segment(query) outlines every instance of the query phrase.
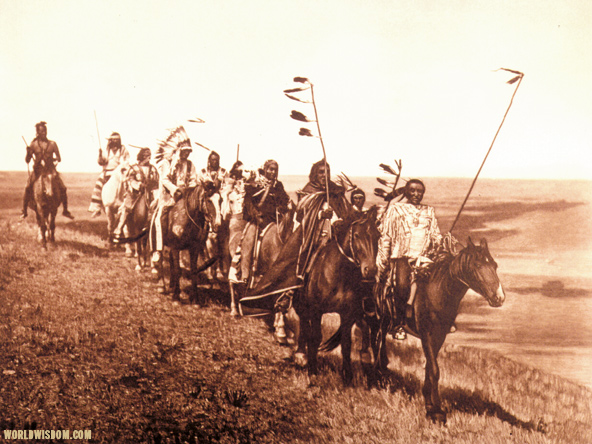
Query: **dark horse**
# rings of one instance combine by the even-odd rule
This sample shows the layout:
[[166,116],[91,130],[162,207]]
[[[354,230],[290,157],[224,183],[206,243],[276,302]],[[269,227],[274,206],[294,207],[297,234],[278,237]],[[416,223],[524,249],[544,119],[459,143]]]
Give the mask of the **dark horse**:
[[311,270],[302,289],[298,291],[294,299],[294,307],[300,319],[300,332],[298,352],[302,353],[307,347],[308,374],[317,373],[317,355],[322,338],[321,321],[324,313],[336,313],[340,315],[341,325],[334,338],[340,338],[342,358],[342,375],[344,382],[348,385],[352,383],[353,377],[351,362],[351,329],[356,322],[360,326],[365,324],[363,304],[364,299],[371,295],[372,284],[365,281],[373,279],[376,272],[376,259],[379,236],[376,222],[377,208],[373,206],[369,211],[342,229],[340,239],[332,239],[319,249],[312,263]]
[[136,197],[132,208],[125,221],[124,228],[125,237],[114,237],[113,243],[122,244],[135,243],[136,251],[138,262],[136,266],[136,271],[140,271],[149,265],[149,250],[147,245],[149,228],[151,217],[149,201],[149,192],[145,190]]
[[[273,222],[266,226],[261,234],[258,242],[256,242],[255,249],[253,253],[253,275],[248,278],[249,288],[255,287],[263,275],[270,269],[277,258],[287,239],[293,233],[295,209],[291,209],[283,215],[279,223]],[[234,283],[229,284],[231,295],[231,315],[234,316],[238,315],[237,293]]]
[[47,247],[47,239],[51,242],[55,242],[55,221],[57,212],[61,202],[61,193],[55,177],[58,173],[45,168],[41,170],[33,185],[33,198],[28,205],[36,212],[36,218],[39,229],[42,245],[45,250]]
[[[179,259],[180,250],[188,250],[190,254],[192,291],[189,302],[198,303],[197,287],[199,270],[197,266],[198,255],[203,251],[208,233],[209,227],[217,227],[220,222],[220,215],[211,199],[215,190],[207,184],[198,186],[187,190],[182,198],[178,200],[170,210],[164,213],[162,218],[163,238],[164,246],[168,247],[170,270],[169,289],[173,294],[173,300],[180,300],[180,283],[181,269]],[[203,269],[212,264],[215,258],[200,267]]]
[[[491,307],[501,307],[505,297],[497,272],[497,264],[489,252],[486,240],[482,239],[479,246],[475,246],[469,237],[468,245],[456,255],[448,253],[436,261],[432,272],[427,280],[419,280],[414,305],[414,316],[408,331],[420,339],[426,360],[424,385],[422,390],[425,401],[427,417],[434,421],[446,423],[446,414],[442,411],[438,387],[439,371],[437,356],[458,313],[460,302],[469,288],[484,297]],[[380,329],[373,332],[375,359],[375,365],[385,368],[389,360],[386,356],[385,339],[392,318],[386,310],[382,312]]]

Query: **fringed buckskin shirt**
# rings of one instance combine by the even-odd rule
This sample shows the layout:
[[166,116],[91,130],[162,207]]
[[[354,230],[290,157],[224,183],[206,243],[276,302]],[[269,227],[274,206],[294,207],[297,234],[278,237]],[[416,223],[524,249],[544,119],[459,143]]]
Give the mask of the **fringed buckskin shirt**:
[[387,267],[389,260],[404,257],[412,259],[423,258],[430,246],[439,244],[442,239],[433,207],[425,205],[416,206],[410,203],[400,202],[391,203],[384,214],[380,228],[381,234],[378,251],[377,260],[378,275],[382,274]]

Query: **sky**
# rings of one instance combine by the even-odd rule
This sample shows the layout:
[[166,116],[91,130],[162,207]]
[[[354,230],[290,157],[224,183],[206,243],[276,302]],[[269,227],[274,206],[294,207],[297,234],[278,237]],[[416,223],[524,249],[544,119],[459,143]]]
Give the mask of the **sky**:
[[[269,157],[278,160],[281,174],[308,174],[311,164],[323,157],[320,140],[297,135],[303,125],[318,135],[316,123],[302,124],[290,118],[290,111],[297,110],[314,120],[314,106],[287,99],[282,90],[303,85],[292,82],[295,76],[307,77],[313,85],[318,120],[331,170],[353,176],[380,176],[379,163],[391,163],[401,158],[405,177],[473,177],[487,153],[518,84],[506,84],[514,75],[497,69],[509,68],[525,74],[480,176],[486,178],[565,179],[592,179],[592,2],[585,0],[450,0],[442,3],[429,0],[250,0],[184,1],[0,0],[0,149],[2,170],[26,170],[24,145],[35,137],[34,124],[44,119],[48,125],[48,137],[58,143],[63,159],[57,170],[65,172],[100,172],[96,157],[111,131],[118,131],[134,157],[137,151],[131,145],[155,148],[170,128],[183,125],[192,139],[220,153],[222,166],[230,168],[238,153],[245,164],[258,167]],[[195,145],[191,158],[200,167],[205,165],[208,151]],[[202,118],[206,123],[188,123],[188,119]],[[310,89],[298,96],[310,100]]]

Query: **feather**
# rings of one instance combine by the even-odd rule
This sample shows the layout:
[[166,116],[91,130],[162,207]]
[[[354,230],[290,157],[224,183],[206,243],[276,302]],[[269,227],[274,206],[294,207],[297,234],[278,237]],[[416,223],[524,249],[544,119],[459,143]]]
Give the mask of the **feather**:
[[374,194],[379,197],[385,198],[388,194],[384,189],[379,188],[375,188],[374,190]]
[[199,118],[194,118],[196,119],[189,119],[188,122],[197,123],[205,123],[205,121],[204,120]]
[[392,182],[390,182],[386,180],[379,177],[376,178],[376,179],[381,185],[386,186],[390,188],[393,188],[391,187],[395,184]]
[[308,79],[304,77],[294,77],[293,81],[295,82],[302,83],[310,83],[309,79]]
[[520,75],[517,76],[508,81],[507,80],[507,84],[512,84],[516,82],[517,81],[523,77]]
[[523,76],[524,74],[522,72],[518,71],[505,68],[498,68],[505,71],[511,72],[518,75]]
[[299,136],[300,134],[302,136],[313,137],[313,135],[309,129],[305,128],[300,128],[299,132]]
[[341,172],[340,176],[339,174],[338,176],[340,183],[341,186],[346,189],[347,193],[348,192],[352,191],[358,188],[345,173]]
[[155,161],[159,163],[166,159],[166,160],[171,161],[174,155],[179,151],[181,147],[191,147],[191,141],[183,126],[180,126],[168,131],[170,132],[166,139],[162,141],[158,141],[159,143],[155,156]]
[[294,110],[292,110],[290,117],[296,120],[304,122],[311,122],[304,114]]
[[284,93],[289,94],[287,93],[291,93],[298,92],[307,90],[311,87],[300,87],[296,88],[288,89],[284,90]]
[[396,172],[388,165],[382,163],[378,165],[383,169],[383,171],[396,176],[399,174]]
[[288,98],[304,103],[312,103],[312,102],[305,100],[303,100],[289,94],[285,94]]
[[206,149],[208,151],[212,151],[211,149],[199,143],[194,141],[193,143],[202,148]]

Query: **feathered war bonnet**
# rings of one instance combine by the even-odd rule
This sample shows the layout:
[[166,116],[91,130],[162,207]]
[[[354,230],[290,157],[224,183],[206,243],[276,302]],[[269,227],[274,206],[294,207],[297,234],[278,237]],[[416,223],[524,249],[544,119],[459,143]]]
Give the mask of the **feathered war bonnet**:
[[188,150],[192,151],[190,139],[183,126],[179,126],[170,132],[167,138],[159,143],[155,157],[156,162],[160,163],[165,159],[170,162],[171,162],[174,157],[178,157],[179,152],[182,150]]

